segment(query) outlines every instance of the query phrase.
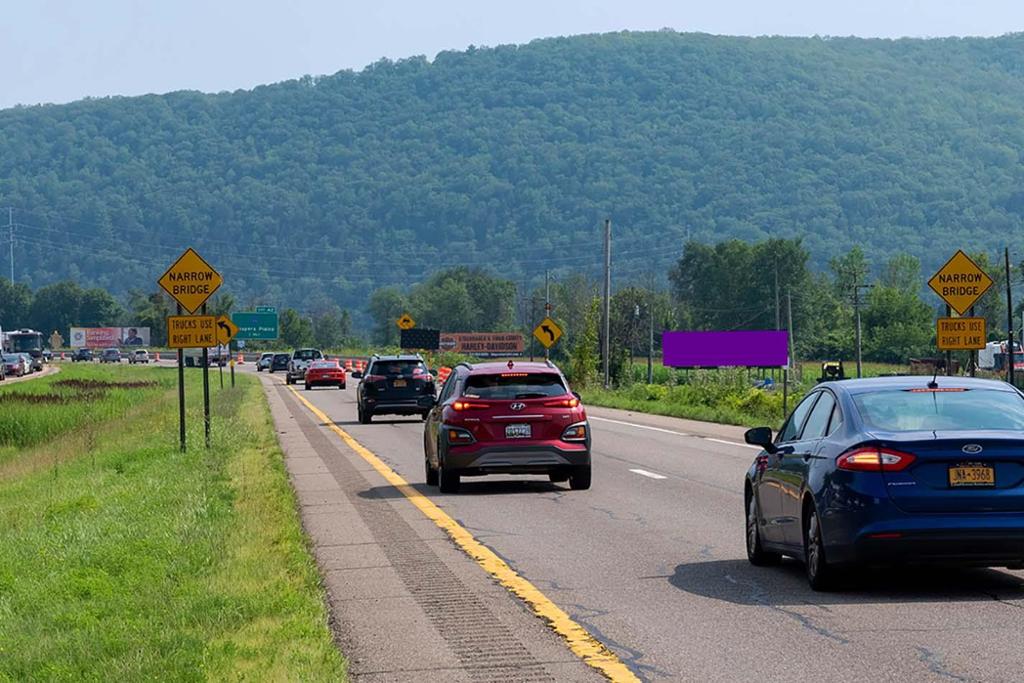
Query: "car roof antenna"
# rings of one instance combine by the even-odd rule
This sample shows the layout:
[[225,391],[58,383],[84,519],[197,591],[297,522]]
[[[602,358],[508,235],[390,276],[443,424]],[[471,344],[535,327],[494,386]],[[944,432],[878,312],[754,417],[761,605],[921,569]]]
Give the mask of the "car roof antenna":
[[944,361],[939,361],[934,364],[934,372],[932,380],[927,384],[927,389],[938,389],[937,377],[940,367],[944,367]]

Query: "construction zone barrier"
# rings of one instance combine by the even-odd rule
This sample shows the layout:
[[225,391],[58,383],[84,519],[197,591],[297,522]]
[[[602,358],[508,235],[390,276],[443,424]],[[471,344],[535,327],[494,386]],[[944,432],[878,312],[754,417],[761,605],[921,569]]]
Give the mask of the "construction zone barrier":
[[353,368],[353,363],[352,359],[345,359],[344,366],[345,371],[348,372],[352,372]]
[[450,375],[452,370],[449,367],[443,366],[437,369],[437,383],[443,385],[444,383]]
[[155,353],[155,362],[160,362],[160,353],[161,352],[157,351]]
[[238,365],[244,364],[244,357],[242,352],[238,352],[236,364],[240,364]]
[[65,356],[65,352],[62,351],[60,355],[60,360],[62,361],[66,360]]

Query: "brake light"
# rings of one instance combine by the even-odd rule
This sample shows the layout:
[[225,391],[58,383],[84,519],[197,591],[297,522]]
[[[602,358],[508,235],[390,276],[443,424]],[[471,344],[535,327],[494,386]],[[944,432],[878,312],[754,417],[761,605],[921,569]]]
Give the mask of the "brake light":
[[546,407],[559,407],[574,408],[579,406],[579,400],[574,397],[561,399],[546,401],[543,405]]
[[457,411],[478,410],[485,410],[490,408],[489,404],[464,401],[456,401],[451,404],[453,409]]
[[384,382],[387,378],[385,376],[377,375],[367,375],[364,379],[364,381],[372,383],[380,382]]
[[565,429],[561,437],[563,441],[581,442],[586,440],[587,436],[587,425],[584,421],[570,426]]
[[909,467],[916,459],[915,455],[891,449],[875,447],[862,447],[847,452],[839,456],[837,460],[837,467],[842,470],[853,471],[892,472],[901,471]]

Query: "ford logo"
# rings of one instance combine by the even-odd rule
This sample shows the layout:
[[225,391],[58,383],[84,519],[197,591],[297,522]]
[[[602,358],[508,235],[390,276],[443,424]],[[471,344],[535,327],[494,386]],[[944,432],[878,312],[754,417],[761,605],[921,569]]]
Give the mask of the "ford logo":
[[962,447],[962,451],[966,454],[976,454],[982,452],[983,448],[980,444],[967,444]]
[[510,409],[514,411],[520,411],[526,407],[526,403],[516,402],[510,405]]

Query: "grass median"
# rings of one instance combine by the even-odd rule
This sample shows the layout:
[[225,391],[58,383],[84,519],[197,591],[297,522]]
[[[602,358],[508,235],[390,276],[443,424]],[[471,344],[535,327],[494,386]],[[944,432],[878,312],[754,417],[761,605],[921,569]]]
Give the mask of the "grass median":
[[235,390],[213,388],[212,449],[203,449],[200,372],[188,371],[190,451],[178,451],[175,371],[167,369],[67,366],[57,375],[0,389],[0,680],[235,680],[339,680],[345,677],[345,665],[333,641],[317,572],[306,545],[259,381],[243,374]]

